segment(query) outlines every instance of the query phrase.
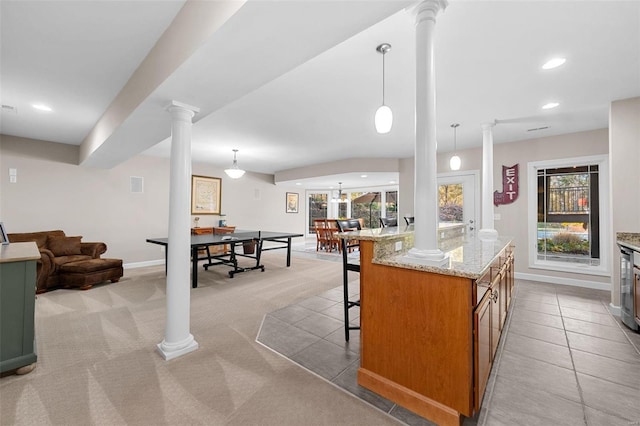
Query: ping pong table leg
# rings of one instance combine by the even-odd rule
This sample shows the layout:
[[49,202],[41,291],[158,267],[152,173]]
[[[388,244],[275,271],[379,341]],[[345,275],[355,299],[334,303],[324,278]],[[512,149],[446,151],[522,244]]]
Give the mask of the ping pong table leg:
[[287,238],[287,255],[286,266],[289,267],[290,267],[291,259],[291,237]]
[[[256,265],[255,269],[258,269],[260,266],[261,257],[263,244],[263,241],[260,237],[256,242]],[[263,270],[264,272],[264,268],[260,268]]]
[[163,247],[165,247],[165,276],[167,275],[168,271],[168,244],[167,244]]
[[198,264],[198,247],[196,246],[192,246],[192,255],[191,253],[192,261],[192,288],[197,288],[197,284]]
[[231,252],[230,257],[230,261],[233,265],[233,270],[229,271],[228,274],[230,278],[233,278],[235,273],[237,272],[241,272],[237,265],[238,265],[235,249],[236,247],[236,243],[231,243],[230,246]]

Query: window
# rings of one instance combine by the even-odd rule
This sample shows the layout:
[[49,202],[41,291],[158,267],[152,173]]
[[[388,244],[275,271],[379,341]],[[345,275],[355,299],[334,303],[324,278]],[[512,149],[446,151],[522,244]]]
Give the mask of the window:
[[[365,228],[375,228],[380,227],[379,221],[380,217],[392,218],[397,217],[397,204],[398,192],[397,188],[383,187],[385,188],[359,188],[355,190],[342,190],[341,199],[345,202],[337,202],[338,196],[338,190],[326,191],[307,191],[308,213],[308,235],[315,235],[314,219],[339,218],[348,218],[363,219]],[[367,201],[359,200],[359,197],[364,197]]]
[[385,191],[385,212],[384,217],[389,218],[397,218],[397,190],[392,191]]
[[325,192],[309,192],[308,195],[308,205],[307,210],[309,215],[308,220],[308,234],[315,234],[314,223],[314,219],[327,219],[327,209],[329,194]]
[[459,183],[453,183],[451,184],[440,184],[438,188],[439,196],[439,222],[448,223],[463,223],[463,213],[464,199],[463,184]]
[[529,189],[529,232],[531,244],[530,249],[530,267],[602,275],[608,272],[608,263],[606,246],[607,236],[606,203],[608,199],[607,156],[597,156],[542,162],[528,163]]

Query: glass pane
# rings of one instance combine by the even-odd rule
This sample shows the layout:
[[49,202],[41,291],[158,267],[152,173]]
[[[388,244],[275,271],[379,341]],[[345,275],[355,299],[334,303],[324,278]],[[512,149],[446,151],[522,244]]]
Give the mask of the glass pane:
[[397,191],[387,191],[385,194],[385,218],[397,218]]
[[587,166],[570,169],[547,169],[543,175],[538,177],[538,222],[537,226],[538,258],[544,260],[579,263],[599,265],[598,254],[592,255],[593,248],[592,244],[590,203],[591,205],[590,180],[590,173],[575,173],[576,169],[580,172],[587,170]]
[[327,207],[328,195],[325,193],[310,193],[308,199],[309,223],[309,233],[313,234],[315,233],[314,224],[314,219],[327,219]]
[[[357,193],[353,192],[351,195],[351,200],[352,218],[360,219],[361,217],[364,221],[364,228],[379,228],[379,221],[381,205],[379,192],[367,193]],[[377,195],[372,201],[359,201],[358,198],[368,194]]]
[[348,217],[348,203],[346,202],[341,202],[339,203],[338,204],[338,215],[337,215],[339,219],[347,219]]
[[462,223],[464,219],[463,216],[463,205],[464,201],[463,192],[463,184],[459,183],[454,184],[447,184],[439,185],[439,219],[441,223]]
[[559,223],[549,222],[539,222],[537,233],[539,258],[549,260],[592,264],[593,265],[598,264],[597,259],[593,264],[590,254],[590,235],[588,223],[572,222],[563,222]]
[[589,195],[589,174],[567,174],[558,176],[549,176],[548,201],[547,214],[559,214],[564,215],[587,212],[589,211],[589,205],[588,201]]

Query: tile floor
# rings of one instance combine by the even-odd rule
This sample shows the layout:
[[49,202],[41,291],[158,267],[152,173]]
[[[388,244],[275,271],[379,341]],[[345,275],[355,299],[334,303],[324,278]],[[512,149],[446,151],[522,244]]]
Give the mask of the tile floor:
[[[516,291],[484,398],[483,408],[476,418],[465,420],[464,425],[640,425],[640,335],[625,328],[607,309],[609,298],[608,292],[581,288],[516,280]],[[357,385],[356,374],[359,363],[359,331],[352,331],[350,343],[344,341],[341,286],[266,315],[257,339],[261,343],[408,425],[428,425],[432,423]],[[358,324],[358,308],[352,308],[351,321]],[[357,298],[357,280],[350,284],[350,293]]]

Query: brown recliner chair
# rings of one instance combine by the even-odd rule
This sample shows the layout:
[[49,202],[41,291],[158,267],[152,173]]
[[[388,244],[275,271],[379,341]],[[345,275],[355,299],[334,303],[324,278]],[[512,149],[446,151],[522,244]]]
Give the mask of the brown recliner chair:
[[42,256],[37,262],[36,293],[42,293],[58,287],[87,289],[98,283],[106,281],[117,282],[123,275],[122,259],[104,259],[100,257],[108,249],[104,242],[81,242],[81,237],[67,237],[62,230],[8,234],[9,242],[35,242]]

